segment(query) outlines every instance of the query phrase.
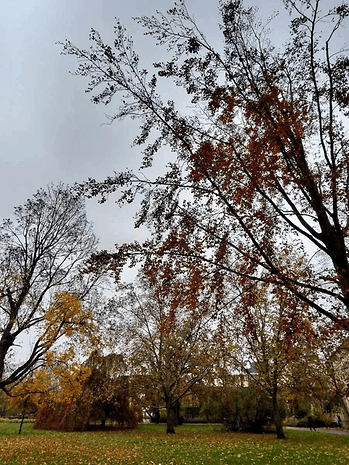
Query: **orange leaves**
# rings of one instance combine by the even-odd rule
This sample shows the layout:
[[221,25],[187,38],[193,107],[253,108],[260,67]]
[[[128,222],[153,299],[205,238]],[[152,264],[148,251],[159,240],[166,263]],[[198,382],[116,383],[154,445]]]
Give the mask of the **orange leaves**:
[[175,334],[176,330],[178,329],[177,326],[176,315],[173,309],[169,309],[171,310],[167,314],[163,314],[160,316],[158,324],[159,324],[159,332],[161,337],[168,336],[172,333]]
[[[238,128],[245,127],[243,131],[230,127],[226,129],[231,136],[224,142],[214,143],[205,141],[191,157],[192,165],[190,177],[194,182],[199,182],[209,177],[217,182],[222,192],[229,197],[234,196],[234,202],[239,203],[244,200],[251,202],[256,189],[266,189],[272,193],[277,187],[278,182],[285,185],[293,181],[289,173],[287,158],[298,157],[300,148],[299,141],[304,137],[305,125],[308,121],[306,106],[301,102],[294,102],[286,100],[278,87],[274,86],[254,100],[246,99],[243,103],[231,92],[221,87],[217,88],[210,103],[210,107],[213,113],[217,112],[219,108],[224,108],[218,119],[225,125],[232,123],[234,119],[239,119],[236,123]],[[235,110],[238,106],[240,117],[235,117]]]
[[220,108],[222,102],[226,96],[226,89],[223,87],[217,87],[214,92],[211,100],[209,103],[209,107],[213,114],[214,113]]
[[180,252],[184,252],[184,253],[189,251],[189,245],[187,239],[186,234],[173,231],[168,235],[166,240],[164,242],[159,252],[162,255],[169,251],[175,250]]
[[226,263],[228,256],[228,251],[227,234],[224,234],[223,238],[221,240],[218,248],[216,254],[216,262],[219,264]]
[[215,185],[219,186],[220,192],[229,199],[235,194],[236,189],[242,188],[241,180],[244,179],[244,174],[241,170],[241,161],[236,155],[235,145],[239,143],[233,139],[229,139],[228,143],[220,143],[214,144],[210,142],[204,142],[197,151],[192,154],[191,158],[189,179],[193,182],[195,186],[199,185],[203,189],[202,194],[205,195],[205,189],[209,191],[208,197],[211,197],[212,191],[216,191]]
[[221,112],[219,116],[219,120],[224,124],[227,124],[233,122],[235,115],[233,110],[241,104],[241,100],[238,98],[236,93],[232,91],[222,87],[217,87],[209,104],[209,108],[213,114],[217,112],[221,108]]
[[283,98],[280,89],[274,87],[270,92],[262,94],[258,101],[247,101],[245,108],[245,115],[247,122],[247,127],[245,130],[249,137],[249,141],[247,147],[252,159],[258,163],[260,172],[271,177],[271,181],[275,180],[275,175],[280,171],[282,181],[286,184],[289,182],[289,176],[285,157],[297,157],[299,150],[299,141],[304,137],[305,125],[308,119],[305,107],[301,102],[291,102]]
[[191,270],[189,278],[188,287],[185,293],[184,306],[190,311],[195,311],[200,305],[201,291],[204,289],[205,285],[201,272],[199,268],[195,268]]
[[[247,100],[245,106],[245,116],[250,124],[251,128],[255,133],[258,129],[262,130],[270,141],[274,141],[278,144],[281,142],[287,145],[291,140],[292,136],[301,139],[304,135],[304,124],[308,119],[305,105],[301,102],[294,102],[286,100],[282,95],[281,90],[275,86],[269,92],[262,93],[258,100]],[[248,127],[248,132],[251,130]]]
[[229,168],[230,162],[232,161],[228,148],[221,145],[220,144],[214,145],[210,142],[204,142],[196,152],[192,155],[193,167],[190,176],[193,180],[197,181],[209,175],[215,178],[217,174],[226,168]]
[[204,142],[200,147],[197,152],[193,153],[192,157],[193,163],[193,168],[190,174],[191,179],[195,181],[199,181],[206,177],[207,173],[210,172],[215,158],[214,155],[214,149],[213,145],[209,142]]

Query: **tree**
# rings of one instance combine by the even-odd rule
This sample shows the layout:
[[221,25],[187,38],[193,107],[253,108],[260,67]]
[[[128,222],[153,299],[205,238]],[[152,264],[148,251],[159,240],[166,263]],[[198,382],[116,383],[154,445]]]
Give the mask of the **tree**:
[[116,343],[122,345],[124,354],[128,354],[127,361],[132,386],[139,391],[139,399],[143,398],[143,404],[146,409],[166,407],[167,415],[167,433],[175,433],[176,419],[176,410],[180,401],[198,381],[204,378],[212,367],[215,358],[214,341],[214,322],[210,314],[206,312],[204,303],[192,310],[176,304],[173,309],[169,296],[154,293],[146,279],[136,285],[124,285],[119,288],[120,295],[110,302],[111,332],[115,339]]
[[29,377],[28,377],[18,384],[12,389],[8,404],[10,409],[14,408],[21,413],[22,416],[18,434],[21,434],[23,424],[25,415],[37,411],[44,401],[48,394],[52,381],[51,377],[47,371],[43,369],[38,369]]
[[[39,399],[40,403],[34,428],[43,429],[69,431],[80,431],[88,429],[92,422],[101,421],[101,426],[105,427],[106,420],[109,419],[123,427],[132,428],[137,425],[138,419],[135,409],[130,405],[129,386],[129,380],[125,374],[125,369],[122,356],[117,354],[109,354],[105,356],[95,350],[84,363],[73,362],[69,360],[65,363],[60,362],[53,367],[49,367],[44,373],[49,381],[49,387],[43,393],[38,390],[33,390],[32,385],[27,379],[15,388],[11,398],[13,403],[23,404],[23,400]],[[34,381],[41,379],[35,371]],[[37,381],[33,386],[40,386]],[[17,399],[13,396],[17,395]]]
[[318,341],[316,337],[316,328],[318,321],[308,310],[308,305],[297,299],[294,294],[282,288],[278,289],[261,283],[254,285],[230,311],[226,316],[226,329],[228,349],[231,345],[230,356],[225,357],[230,360],[231,366],[240,373],[244,374],[247,381],[261,392],[264,398],[268,398],[270,402],[273,422],[275,426],[278,439],[284,439],[283,424],[283,413],[286,395],[291,391],[293,377],[300,379],[305,383],[311,379],[306,374],[307,367],[318,354]]
[[103,428],[107,419],[116,422],[123,427],[136,427],[138,420],[135,410],[130,404],[130,382],[122,355],[113,353],[104,356],[96,350],[84,364],[91,369],[91,374],[85,385],[85,395],[89,397],[92,404],[92,409],[91,420],[99,419]]
[[[75,361],[72,361],[69,356],[66,361],[54,364],[44,371],[45,374],[50,383],[49,388],[39,396],[40,404],[36,417],[35,428],[40,429],[58,430],[67,431],[83,430],[87,428],[92,408],[91,402],[86,397],[86,383],[91,374],[91,369]],[[21,397],[27,393],[26,385],[29,383],[26,380],[15,387],[15,393]],[[38,370],[34,374],[34,382],[38,377]],[[36,391],[30,392],[30,396],[37,395]]]
[[[45,190],[41,189],[22,206],[15,209],[15,221],[5,220],[0,229],[0,375],[0,389],[6,392],[45,362],[54,345],[66,335],[71,339],[78,334],[82,336],[93,333],[96,329],[93,325],[91,309],[89,307],[91,292],[100,277],[100,273],[83,274],[84,262],[95,249],[97,242],[86,216],[83,199],[74,194],[70,187],[60,184],[56,186],[51,185]],[[28,332],[34,341],[31,345],[25,342],[25,336]],[[16,350],[17,345],[26,347],[20,354]]]
[[329,407],[336,406],[338,410],[341,410],[345,420],[347,422],[349,418],[349,407],[348,402],[349,384],[348,361],[348,353],[349,345],[346,331],[338,331],[334,332],[325,328],[322,332],[322,338],[323,342],[319,348],[322,363],[321,370],[326,383],[327,393],[327,402],[330,404]]
[[[257,20],[255,8],[245,8],[241,0],[222,0],[219,5],[222,18],[223,51],[215,50],[190,16],[183,0],[179,0],[167,13],[137,19],[147,32],[172,54],[166,62],[156,63],[153,75],[139,68],[139,59],[125,30],[118,21],[113,46],[104,43],[99,33],[92,29],[90,38],[93,43],[89,50],[81,50],[67,40],[61,53],[75,55],[80,64],[75,74],[91,77],[87,92],[95,92],[92,102],[109,104],[120,95],[120,105],[111,121],[130,116],[141,121],[141,131],[134,144],[144,144],[153,135],[144,151],[143,168],[151,166],[156,153],[165,145],[177,155],[165,175],[152,180],[128,171],[99,182],[91,179],[80,187],[87,196],[101,195],[101,202],[110,194],[121,188],[120,203],[133,201],[137,194],[142,195],[142,204],[135,225],[146,224],[151,226],[153,240],[147,244],[145,252],[154,254],[153,266],[160,270],[170,261],[174,272],[179,261],[194,273],[197,260],[206,264],[205,280],[212,278],[212,288],[217,279],[233,274],[239,278],[239,285],[248,290],[251,281],[262,280],[287,289],[322,315],[344,328],[349,329],[348,194],[349,152],[345,129],[348,117],[349,85],[349,60],[339,34],[349,13],[348,4],[338,3],[326,11],[325,0],[283,0],[290,15],[290,39],[280,50],[269,42],[266,27]],[[173,100],[164,102],[158,92],[158,79],[168,79],[187,92],[199,115],[179,113]],[[295,276],[291,267],[280,263],[279,255],[296,249],[307,258],[311,276]],[[136,255],[137,246],[127,249],[123,246],[114,254],[103,253],[95,259],[115,269],[126,260],[125,252]]]

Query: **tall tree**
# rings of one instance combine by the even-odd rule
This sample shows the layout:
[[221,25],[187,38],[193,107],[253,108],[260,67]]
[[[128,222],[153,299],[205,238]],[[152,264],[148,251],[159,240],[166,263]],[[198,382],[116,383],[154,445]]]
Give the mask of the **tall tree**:
[[[16,383],[23,379],[42,363],[56,342],[64,336],[73,336],[75,332],[87,333],[91,327],[92,314],[88,307],[88,296],[101,275],[97,274],[82,275],[84,261],[95,249],[97,243],[90,224],[87,220],[84,205],[84,200],[75,195],[70,187],[59,184],[38,192],[22,206],[16,208],[14,213],[15,221],[5,220],[0,228],[0,290],[1,294],[0,309],[0,388],[5,392]],[[20,343],[21,353],[15,350]],[[29,332],[30,336],[26,341],[25,335]]]
[[[171,260],[172,271],[176,271],[178,260],[194,274],[197,261],[206,263],[205,277],[213,276],[213,288],[219,275],[235,274],[240,280],[239,285],[248,289],[251,280],[262,280],[287,289],[322,315],[349,330],[348,192],[349,166],[348,140],[345,129],[348,120],[349,84],[349,60],[341,32],[349,11],[348,4],[337,2],[329,8],[325,0],[283,0],[285,7],[290,13],[290,40],[279,50],[268,39],[267,28],[256,19],[256,9],[244,6],[242,0],[222,0],[219,7],[222,19],[223,51],[214,49],[188,12],[184,0],[180,0],[166,13],[137,20],[155,40],[172,54],[167,61],[155,64],[154,75],[139,67],[139,58],[125,29],[117,22],[113,47],[104,43],[99,33],[92,29],[90,38],[93,43],[89,50],[80,50],[67,40],[62,53],[75,55],[80,63],[75,74],[92,77],[87,91],[95,93],[92,102],[108,104],[120,94],[120,106],[111,121],[130,116],[141,121],[141,132],[134,142],[140,145],[150,140],[144,151],[143,168],[151,166],[155,155],[164,144],[177,154],[175,161],[169,164],[165,175],[152,180],[128,171],[99,182],[91,179],[80,188],[87,196],[101,195],[102,202],[111,193],[121,188],[120,203],[133,201],[137,193],[143,197],[136,226],[144,223],[152,226],[153,241],[147,245],[147,251],[156,254],[155,265],[160,271]],[[174,100],[163,101],[158,92],[157,79],[169,79],[188,93],[199,115],[179,113]],[[294,276],[292,268],[279,260],[279,256],[295,249],[307,256],[310,274]],[[123,248],[116,254],[102,254],[99,261],[111,261],[110,267],[118,266]]]
[[167,433],[175,433],[176,416],[175,412],[180,400],[189,393],[190,389],[207,375],[215,360],[214,341],[214,326],[212,318],[205,309],[206,305],[197,306],[194,311],[179,305],[171,306],[171,298],[167,296],[154,294],[144,280],[142,284],[121,286],[119,290],[119,296],[110,302],[111,332],[117,344],[121,344],[124,352],[128,354],[128,367],[134,388],[137,384],[146,407],[165,407],[167,411]]

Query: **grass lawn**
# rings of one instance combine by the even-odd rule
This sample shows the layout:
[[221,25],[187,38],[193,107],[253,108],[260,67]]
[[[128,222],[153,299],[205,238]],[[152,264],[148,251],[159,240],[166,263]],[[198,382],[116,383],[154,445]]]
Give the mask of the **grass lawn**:
[[215,426],[182,426],[177,428],[177,435],[166,436],[164,425],[141,425],[137,430],[122,432],[104,432],[67,433],[40,431],[34,430],[31,423],[24,423],[22,435],[18,435],[18,422],[0,422],[0,465],[24,464],[39,465],[67,464],[78,465],[113,464],[160,465],[188,465],[207,464],[211,465],[240,464],[273,464],[278,465],[303,464],[320,465],[349,464],[349,436],[340,436],[304,431],[287,430],[288,439],[284,441],[276,440],[274,435],[258,435],[235,433],[225,433],[215,430]]

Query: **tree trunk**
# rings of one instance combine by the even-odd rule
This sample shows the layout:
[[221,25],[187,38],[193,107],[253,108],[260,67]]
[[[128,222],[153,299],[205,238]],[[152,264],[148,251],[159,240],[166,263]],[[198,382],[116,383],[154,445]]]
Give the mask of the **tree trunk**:
[[286,437],[283,430],[283,425],[282,420],[279,413],[274,414],[274,422],[276,429],[277,439],[285,439]]
[[22,429],[23,424],[24,420],[25,414],[23,411],[22,415],[19,429],[18,433],[20,436]]
[[160,409],[158,407],[154,407],[154,412],[155,424],[159,424],[160,422]]
[[177,400],[175,403],[174,407],[175,415],[175,426],[177,426],[181,424],[180,419],[180,402]]
[[272,402],[273,406],[273,418],[274,424],[276,429],[277,439],[285,439],[286,437],[283,430],[283,423],[280,411],[276,393],[273,396]]
[[169,434],[175,434],[175,409],[172,403],[169,403],[167,406],[167,422],[166,433]]

